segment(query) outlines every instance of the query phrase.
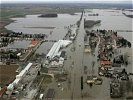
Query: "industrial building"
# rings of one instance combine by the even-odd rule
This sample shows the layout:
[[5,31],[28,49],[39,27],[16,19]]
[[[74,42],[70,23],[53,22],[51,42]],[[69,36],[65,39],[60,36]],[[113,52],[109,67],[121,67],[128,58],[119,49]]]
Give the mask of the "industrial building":
[[20,82],[25,76],[28,72],[32,65],[32,63],[29,63],[17,76],[16,74],[16,78],[12,83],[7,86],[7,92],[6,92],[8,96],[10,96],[14,89],[15,88],[19,85]]
[[72,41],[66,40],[59,40],[58,42],[54,43],[54,44],[48,53],[46,57],[50,60],[54,58],[56,56],[60,56],[61,54],[61,53],[60,49],[67,46],[68,45],[72,43]]

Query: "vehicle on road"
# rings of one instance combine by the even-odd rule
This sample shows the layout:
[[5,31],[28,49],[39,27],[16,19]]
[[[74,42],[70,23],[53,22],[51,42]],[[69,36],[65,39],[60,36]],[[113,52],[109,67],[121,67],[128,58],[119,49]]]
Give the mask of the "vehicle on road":
[[87,85],[88,83],[91,87],[93,84],[97,85],[101,85],[103,81],[102,78],[100,78],[96,76],[90,75],[91,76],[87,76]]

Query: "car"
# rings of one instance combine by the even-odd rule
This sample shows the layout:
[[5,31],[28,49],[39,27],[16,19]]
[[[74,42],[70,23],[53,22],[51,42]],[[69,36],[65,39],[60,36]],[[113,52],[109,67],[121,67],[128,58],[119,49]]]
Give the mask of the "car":
[[87,84],[93,84],[95,81],[96,76],[87,76]]

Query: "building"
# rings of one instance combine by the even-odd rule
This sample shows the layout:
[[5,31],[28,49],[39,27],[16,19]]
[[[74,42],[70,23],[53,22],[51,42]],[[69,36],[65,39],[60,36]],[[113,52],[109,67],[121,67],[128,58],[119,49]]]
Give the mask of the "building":
[[7,86],[7,92],[6,92],[9,97],[10,97],[11,93],[15,90],[13,89],[16,88],[18,86],[20,82],[25,76],[28,72],[32,65],[32,63],[30,63],[17,75],[16,76],[15,80]]
[[30,42],[29,47],[30,48],[32,48],[36,46],[39,42],[40,41],[34,40]]
[[56,56],[60,56],[61,54],[61,50],[60,52],[61,48],[63,48],[72,43],[72,41],[66,40],[59,40],[58,42],[54,43],[54,44],[46,56],[47,58],[47,59],[51,60]]
[[111,62],[107,60],[102,60],[101,63],[101,65],[111,65]]

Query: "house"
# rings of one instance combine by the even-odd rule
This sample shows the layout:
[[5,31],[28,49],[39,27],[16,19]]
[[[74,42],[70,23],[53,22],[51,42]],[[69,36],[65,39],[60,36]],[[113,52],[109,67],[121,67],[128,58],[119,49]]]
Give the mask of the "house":
[[101,65],[111,65],[112,63],[110,61],[106,60],[102,60],[101,63]]
[[31,48],[36,46],[39,42],[39,41],[34,40],[30,42],[29,47]]

